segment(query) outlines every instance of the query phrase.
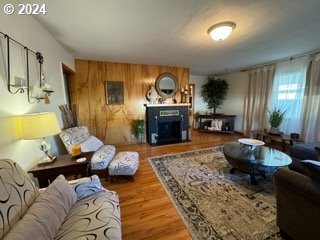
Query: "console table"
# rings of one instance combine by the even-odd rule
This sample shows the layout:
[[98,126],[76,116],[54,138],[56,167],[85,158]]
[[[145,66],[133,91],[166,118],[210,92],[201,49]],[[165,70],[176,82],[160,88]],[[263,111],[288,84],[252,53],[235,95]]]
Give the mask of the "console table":
[[[86,153],[81,153],[81,155],[74,157],[68,154],[57,156],[57,158],[54,162],[43,165],[33,167],[27,172],[33,174],[33,176],[37,178],[39,183],[39,187],[42,188],[47,187],[58,175],[62,174],[66,176],[69,175],[76,175],[80,174],[83,178],[91,175],[91,159],[94,152],[88,152]],[[86,157],[86,161],[80,162],[76,162],[77,158]]]
[[300,138],[293,138],[289,135],[279,134],[281,135],[270,134],[269,132],[256,130],[252,130],[253,138],[259,139],[265,142],[267,138],[268,139],[278,141],[282,143],[282,151],[285,152],[285,147],[287,142],[290,143],[291,147],[294,143],[301,143],[304,141]]
[[[205,114],[203,115],[199,115],[196,117],[199,124],[199,126],[198,130],[201,132],[207,132],[224,133],[233,134],[235,133],[234,128],[235,121],[236,115],[213,114]],[[212,120],[216,119],[222,120],[222,126],[221,131],[213,130],[208,130],[208,126],[209,128]]]

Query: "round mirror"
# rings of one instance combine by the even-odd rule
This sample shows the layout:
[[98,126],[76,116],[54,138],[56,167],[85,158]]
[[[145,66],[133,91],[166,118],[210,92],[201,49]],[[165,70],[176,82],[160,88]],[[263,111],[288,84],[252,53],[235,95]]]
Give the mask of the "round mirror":
[[157,77],[155,85],[157,92],[163,99],[174,97],[178,88],[178,84],[176,78],[173,74],[167,73],[162,73]]

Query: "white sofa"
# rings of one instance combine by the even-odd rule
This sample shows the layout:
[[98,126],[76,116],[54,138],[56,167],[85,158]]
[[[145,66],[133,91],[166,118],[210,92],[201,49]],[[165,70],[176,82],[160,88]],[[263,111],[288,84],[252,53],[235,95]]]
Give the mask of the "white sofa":
[[62,174],[44,190],[39,190],[26,173],[22,170],[18,164],[8,159],[0,159],[0,239],[9,240],[42,240],[57,239],[61,240],[82,239],[121,239],[121,228],[119,200],[116,192],[106,190],[102,187],[98,177],[94,176],[73,181],[71,183],[66,181]]

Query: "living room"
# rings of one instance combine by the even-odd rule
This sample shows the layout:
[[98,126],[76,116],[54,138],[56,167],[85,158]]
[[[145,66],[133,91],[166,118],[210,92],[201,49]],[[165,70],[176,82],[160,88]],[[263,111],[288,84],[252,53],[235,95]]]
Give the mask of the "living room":
[[[116,146],[117,151],[138,151],[140,155],[140,164],[134,182],[121,181],[113,183],[103,182],[105,187],[119,192],[121,213],[130,215],[133,219],[123,218],[123,239],[169,239],[178,239],[191,237],[154,172],[147,159],[156,156],[222,145],[226,142],[235,141],[243,135],[250,137],[250,131],[265,128],[263,119],[255,118],[267,110],[267,104],[261,111],[251,114],[247,104],[250,99],[255,99],[257,93],[252,86],[254,76],[259,68],[263,73],[265,68],[273,75],[277,64],[285,63],[306,57],[315,57],[320,48],[319,43],[320,36],[317,30],[319,2],[315,1],[304,3],[297,1],[263,1],[258,3],[233,1],[221,3],[216,1],[146,1],[133,3],[126,1],[117,3],[97,1],[93,7],[88,3],[72,1],[65,3],[61,1],[50,2],[30,1],[39,5],[46,4],[46,14],[34,15],[30,14],[18,15],[18,3],[12,3],[16,10],[12,15],[1,11],[0,18],[0,31],[35,52],[40,52],[43,56],[43,72],[53,91],[46,101],[41,99],[38,104],[33,98],[29,104],[27,92],[12,94],[8,91],[7,78],[6,39],[0,35],[2,55],[0,73],[2,84],[0,91],[1,108],[0,113],[0,158],[9,158],[20,164],[24,170],[29,170],[43,157],[43,153],[39,148],[40,139],[32,140],[21,140],[16,126],[17,116],[37,112],[55,112],[62,129],[63,121],[59,106],[71,102],[79,124],[88,126],[90,133],[100,139],[105,144],[111,144]],[[149,104],[146,94],[159,75],[168,72],[176,77],[179,89],[175,100],[180,103],[182,96],[180,89],[192,85],[194,92],[189,136],[191,142],[151,147],[144,136],[142,145],[138,143],[132,132],[131,121],[138,119],[145,119],[146,109],[145,104]],[[225,79],[229,86],[227,96],[218,112],[235,115],[235,135],[201,133],[191,128],[197,127],[196,115],[211,112],[201,97],[201,86],[207,82],[208,76],[215,76],[220,79]],[[11,76],[26,77],[25,50],[13,43],[11,47]],[[236,24],[229,38],[223,41],[213,41],[206,31],[212,24],[231,20]],[[112,81],[123,82],[123,104],[108,104],[106,97],[106,83]],[[309,119],[303,137],[305,142],[314,142],[320,140],[316,122]],[[66,150],[58,135],[45,138],[50,143],[52,155],[66,154]],[[139,214],[134,212],[155,200],[160,191],[161,210],[152,216],[149,209]],[[35,69],[34,78],[30,78],[30,87],[37,83],[37,60],[30,54],[30,69]],[[288,126],[285,130],[286,134],[295,133],[302,133],[297,124],[292,121],[283,125]],[[268,95],[267,86],[262,85],[255,88],[260,90],[260,95]],[[68,81],[64,81],[64,71],[70,75]],[[1,9],[10,2],[1,1]],[[319,106],[311,105],[317,114]],[[145,195],[136,196],[142,193],[135,188],[141,188]],[[167,104],[175,102],[169,98]],[[251,85],[251,95],[247,94]],[[22,0],[21,4],[31,3]],[[145,197],[145,202],[138,200]]]

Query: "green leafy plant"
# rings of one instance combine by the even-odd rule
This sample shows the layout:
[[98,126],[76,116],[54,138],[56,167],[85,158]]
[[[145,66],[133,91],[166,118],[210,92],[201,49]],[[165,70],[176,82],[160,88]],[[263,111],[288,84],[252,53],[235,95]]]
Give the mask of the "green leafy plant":
[[216,109],[220,107],[225,99],[228,91],[228,84],[225,80],[221,79],[215,79],[214,77],[210,76],[208,78],[208,82],[202,86],[201,95],[203,99],[207,104],[208,109],[212,109],[214,110],[214,114],[216,114]]
[[144,126],[144,120],[138,119],[134,120],[133,120],[132,124],[132,128],[134,135],[136,138],[136,139],[141,141],[142,143],[142,135],[144,132],[145,131]]
[[274,107],[272,110],[268,110],[268,121],[271,127],[275,128],[277,129],[281,124],[283,122],[284,116],[287,111],[288,110],[282,110],[279,108]]

